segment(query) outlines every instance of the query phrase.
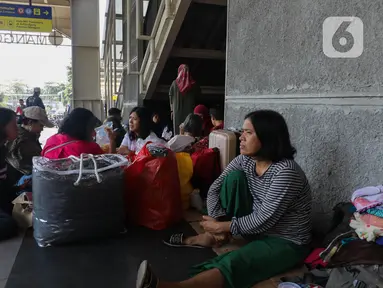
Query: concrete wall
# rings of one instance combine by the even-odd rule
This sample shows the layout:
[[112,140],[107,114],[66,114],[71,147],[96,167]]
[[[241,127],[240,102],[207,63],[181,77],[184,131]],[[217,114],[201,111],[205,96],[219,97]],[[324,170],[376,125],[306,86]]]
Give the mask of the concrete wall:
[[[245,114],[253,110],[267,108],[276,110],[282,113],[288,122],[293,141],[298,150],[297,161],[305,171],[312,185],[316,224],[326,224],[326,217],[337,202],[349,199],[354,189],[368,185],[374,185],[383,183],[383,99],[382,95],[383,71],[383,2],[379,0],[323,0],[319,1],[303,0],[286,1],[282,0],[230,0],[228,10],[228,37],[226,95],[226,126],[240,127]],[[328,16],[358,16],[364,23],[364,52],[358,59],[335,59],[325,56],[322,49],[322,23]]]

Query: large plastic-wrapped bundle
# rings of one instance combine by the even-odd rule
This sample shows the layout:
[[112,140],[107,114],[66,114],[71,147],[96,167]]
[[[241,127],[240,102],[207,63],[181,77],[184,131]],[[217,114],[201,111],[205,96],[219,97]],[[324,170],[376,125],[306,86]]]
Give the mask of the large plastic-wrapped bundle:
[[64,159],[51,160],[43,157],[33,157],[33,215],[34,237],[40,247],[111,236],[117,235],[125,231],[124,222],[125,218],[124,211],[124,173],[122,168],[129,165],[128,160],[121,155],[107,154],[97,156],[82,154],[80,158],[72,157]]

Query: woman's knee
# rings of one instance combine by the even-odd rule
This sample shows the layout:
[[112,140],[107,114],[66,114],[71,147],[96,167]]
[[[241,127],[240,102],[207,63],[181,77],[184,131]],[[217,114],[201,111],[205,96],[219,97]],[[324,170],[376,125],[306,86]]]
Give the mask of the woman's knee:
[[235,171],[231,171],[225,178],[226,180],[233,181],[246,179],[246,176],[244,172],[240,170],[233,170]]

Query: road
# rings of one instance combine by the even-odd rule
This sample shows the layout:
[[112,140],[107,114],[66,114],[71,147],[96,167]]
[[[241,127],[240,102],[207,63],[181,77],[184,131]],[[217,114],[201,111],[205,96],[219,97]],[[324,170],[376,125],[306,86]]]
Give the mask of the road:
[[56,128],[44,128],[43,132],[41,134],[40,139],[39,139],[42,146],[43,147],[44,147],[47,139],[53,135],[57,133],[58,129]]

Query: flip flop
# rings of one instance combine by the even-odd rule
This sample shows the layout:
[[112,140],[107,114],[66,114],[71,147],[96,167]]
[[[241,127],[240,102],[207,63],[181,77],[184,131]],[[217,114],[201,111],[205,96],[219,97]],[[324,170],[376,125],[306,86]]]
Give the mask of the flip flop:
[[187,248],[197,248],[202,249],[207,248],[199,245],[191,245],[185,244],[183,243],[184,235],[183,233],[179,233],[179,234],[172,234],[168,240],[163,240],[163,243],[168,246],[172,247],[176,247],[178,248],[182,247]]

